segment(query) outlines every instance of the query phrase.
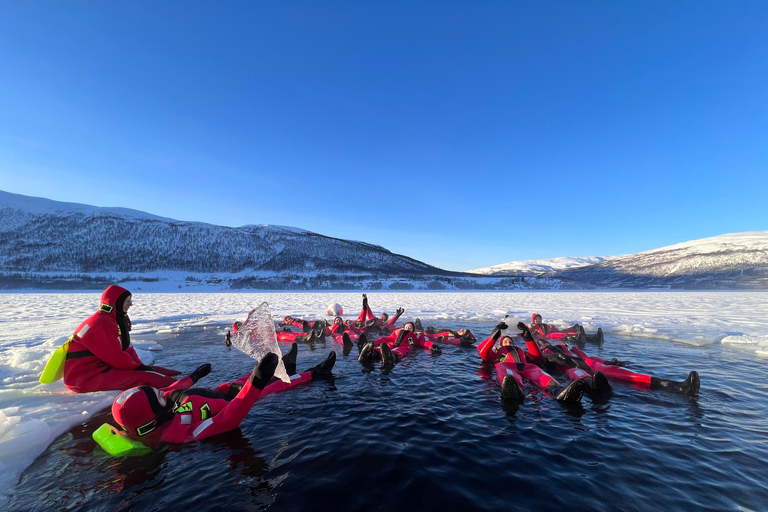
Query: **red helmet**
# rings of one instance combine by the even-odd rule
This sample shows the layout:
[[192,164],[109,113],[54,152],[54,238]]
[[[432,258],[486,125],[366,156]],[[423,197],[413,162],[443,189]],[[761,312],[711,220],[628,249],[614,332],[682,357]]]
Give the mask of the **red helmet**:
[[159,403],[155,388],[146,385],[126,390],[116,398],[112,406],[112,414],[117,423],[133,437],[140,437],[148,434],[170,418],[170,411]]

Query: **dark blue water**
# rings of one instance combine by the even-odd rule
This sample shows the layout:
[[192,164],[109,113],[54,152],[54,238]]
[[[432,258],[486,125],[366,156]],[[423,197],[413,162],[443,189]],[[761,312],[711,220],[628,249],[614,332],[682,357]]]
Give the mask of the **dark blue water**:
[[[690,510],[766,510],[768,506],[768,417],[766,364],[747,353],[715,347],[695,348],[660,341],[609,337],[602,348],[587,346],[587,353],[626,360],[630,369],[681,381],[692,368],[700,371],[702,386],[698,399],[614,383],[614,396],[606,403],[595,403],[585,397],[582,407],[568,408],[529,388],[525,403],[515,410],[504,410],[497,385],[483,369],[475,349],[447,346],[439,357],[415,350],[388,375],[363,370],[354,356],[342,357],[338,345],[300,346],[299,370],[320,362],[330,349],[340,353],[333,378],[259,400],[239,430],[195,444],[165,447],[143,457],[110,459],[91,439],[91,433],[111,416],[106,411],[58,438],[23,474],[7,506],[7,511],[54,510],[426,510],[592,510],[601,511]],[[217,329],[194,329],[165,343],[160,365],[189,369],[210,360],[215,370],[199,384],[213,385],[249,372],[253,362],[235,350],[227,352]],[[471,325],[472,331],[487,334],[492,326]]]

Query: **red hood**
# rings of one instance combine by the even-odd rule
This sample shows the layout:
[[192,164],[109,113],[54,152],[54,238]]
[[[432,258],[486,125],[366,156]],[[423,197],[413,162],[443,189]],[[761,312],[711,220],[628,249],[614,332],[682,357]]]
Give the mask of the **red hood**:
[[541,315],[537,313],[533,313],[531,317],[531,323],[535,323],[535,317],[537,316],[541,316]]
[[114,317],[116,317],[117,310],[122,310],[123,304],[126,298],[131,295],[129,291],[117,285],[110,285],[103,293],[101,297],[100,311],[109,314]]

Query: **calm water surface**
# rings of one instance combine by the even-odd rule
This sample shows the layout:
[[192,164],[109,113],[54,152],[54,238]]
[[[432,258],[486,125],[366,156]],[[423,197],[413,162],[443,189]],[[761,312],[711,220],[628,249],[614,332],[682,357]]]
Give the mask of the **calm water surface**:
[[[146,456],[121,459],[110,458],[91,440],[91,433],[112,416],[106,411],[58,438],[24,473],[12,492],[7,511],[54,510],[393,510],[558,510],[636,511],[655,510],[768,510],[768,410],[766,406],[768,374],[764,360],[722,347],[696,348],[652,340],[608,337],[603,347],[587,346],[587,353],[626,360],[629,369],[682,381],[690,370],[698,370],[702,380],[701,396],[694,398],[614,383],[614,396],[606,403],[595,403],[585,396],[582,406],[567,408],[529,387],[525,403],[515,410],[503,408],[497,386],[473,349],[447,346],[439,357],[415,350],[388,375],[363,370],[354,354],[343,358],[339,345],[299,346],[300,371],[320,362],[331,349],[339,354],[332,378],[260,400],[238,430],[200,443],[164,447]],[[223,345],[222,330],[197,328],[164,343],[163,365],[190,369],[208,360],[215,370],[199,384],[212,386],[251,371],[252,361]],[[493,325],[470,325],[474,332],[487,335]]]

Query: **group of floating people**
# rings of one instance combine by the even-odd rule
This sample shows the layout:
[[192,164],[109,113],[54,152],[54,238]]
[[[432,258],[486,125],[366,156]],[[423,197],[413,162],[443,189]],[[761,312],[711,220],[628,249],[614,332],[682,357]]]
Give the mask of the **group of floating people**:
[[[291,380],[284,382],[274,376],[280,359],[271,351],[257,362],[251,373],[212,389],[192,387],[211,371],[211,364],[203,364],[184,377],[180,371],[142,363],[132,345],[130,338],[131,324],[128,311],[132,304],[131,292],[113,284],[102,293],[99,310],[82,323],[60,350],[63,355],[53,372],[63,376],[65,387],[76,393],[112,390],[123,390],[112,405],[112,416],[128,436],[150,446],[158,442],[182,443],[199,440],[237,428],[259,397],[293,388],[330,374],[336,360],[336,353],[332,350],[321,363],[297,374],[298,343],[320,343],[330,338],[341,346],[343,355],[348,356],[356,346],[360,364],[369,369],[380,361],[382,372],[389,372],[412,350],[421,349],[440,356],[443,344],[474,348],[477,341],[470,329],[449,330],[422,326],[419,318],[397,325],[405,310],[401,307],[391,317],[386,313],[374,316],[364,293],[361,312],[355,320],[342,320],[343,310],[337,303],[329,306],[328,314],[335,317],[332,322],[285,317],[277,326],[277,342],[292,344],[281,359]],[[525,398],[525,380],[562,403],[580,402],[584,394],[605,398],[612,393],[609,379],[630,382],[653,390],[662,389],[694,396],[699,392],[699,375],[692,370],[685,381],[678,382],[632,372],[616,359],[607,360],[586,354],[583,349],[587,342],[603,343],[603,330],[589,336],[579,324],[562,330],[542,322],[542,316],[534,312],[529,325],[519,321],[515,326],[520,333],[510,335],[508,325],[502,320],[476,348],[483,363],[494,368],[504,402],[521,403]],[[236,336],[244,324],[235,321],[232,327]],[[232,333],[227,332],[226,343],[231,346]],[[49,372],[53,356],[44,373]]]

